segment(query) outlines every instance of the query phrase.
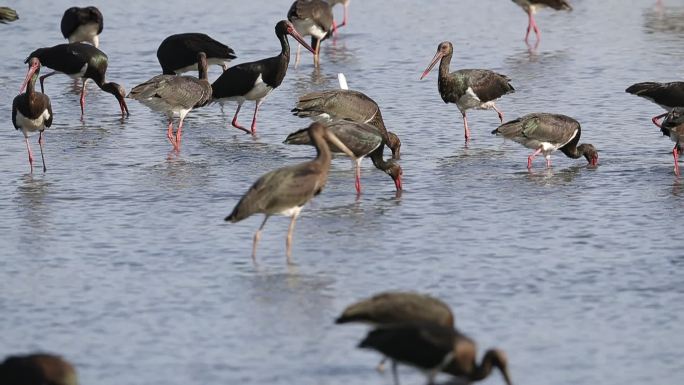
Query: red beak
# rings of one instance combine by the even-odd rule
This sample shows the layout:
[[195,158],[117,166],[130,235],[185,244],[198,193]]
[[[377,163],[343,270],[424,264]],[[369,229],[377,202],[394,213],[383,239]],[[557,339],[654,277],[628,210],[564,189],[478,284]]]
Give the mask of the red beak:
[[313,48],[308,44],[304,41],[303,37],[295,30],[293,26],[290,25],[288,28],[288,34],[289,34],[302,45],[308,50],[312,53],[315,54],[315,52]]
[[401,175],[399,175],[395,180],[395,186],[397,191],[401,191],[402,190],[402,186]]
[[423,73],[419,80],[422,80],[425,76],[429,75],[428,74],[439,60],[441,59],[443,55],[441,51],[438,51],[433,58],[431,63]]
[[39,67],[39,64],[36,63],[30,67],[20,89],[19,93],[23,93],[28,83]]

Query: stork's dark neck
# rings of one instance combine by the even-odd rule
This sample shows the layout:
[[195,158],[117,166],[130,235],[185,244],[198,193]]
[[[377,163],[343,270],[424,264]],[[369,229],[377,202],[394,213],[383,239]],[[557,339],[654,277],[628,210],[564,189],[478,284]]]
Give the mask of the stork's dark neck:
[[486,352],[480,365],[479,366],[475,366],[473,371],[469,377],[471,380],[476,381],[482,380],[490,375],[493,369],[495,361],[498,359],[496,351],[490,350]]
[[385,145],[383,142],[377,149],[372,152],[369,156],[375,167],[383,171],[385,171],[389,169],[392,163],[385,161],[383,153]]
[[34,73],[31,78],[30,78],[26,88],[26,93],[29,97],[35,94],[35,85],[36,81],[39,77],[39,69],[34,72]]
[[560,149],[567,157],[575,159],[579,158],[584,155],[584,152],[578,149],[578,143],[580,138],[581,132],[581,127],[578,127],[577,132],[573,138],[564,146]]
[[443,79],[447,79],[450,71],[450,62],[452,58],[453,52],[449,52],[449,53],[443,56],[440,61],[439,70],[439,80],[442,81]]
[[290,58],[290,46],[288,41],[287,34],[282,34],[278,33],[277,36],[280,42],[281,46],[281,52],[279,56],[285,61],[285,69],[288,66]]
[[328,143],[322,135],[316,133],[311,135],[311,140],[317,152],[317,155],[314,162],[324,165],[329,165],[332,158],[332,154]]

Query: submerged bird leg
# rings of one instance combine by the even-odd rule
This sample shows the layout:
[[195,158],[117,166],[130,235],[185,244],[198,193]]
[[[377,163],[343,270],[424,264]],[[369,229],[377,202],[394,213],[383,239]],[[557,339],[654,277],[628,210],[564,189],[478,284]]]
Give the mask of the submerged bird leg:
[[546,160],[546,164],[547,168],[551,168],[551,158],[550,154],[546,154],[548,155],[545,155]]
[[33,172],[33,155],[30,147],[29,140],[27,136],[25,136],[25,141],[28,153],[28,157],[30,166],[30,171],[32,175]]
[[337,30],[339,27],[336,22],[337,21],[333,20],[332,28],[333,38],[336,38],[338,34]]
[[383,357],[376,367],[376,370],[381,373],[385,372],[384,371],[384,365],[387,360],[387,357]]
[[240,125],[239,124],[237,120],[242,104],[242,102],[241,101],[238,105],[238,106],[233,119],[231,123],[233,127],[237,128],[246,132],[246,133],[250,133],[250,131]]
[[676,176],[680,176],[680,171],[678,163],[679,153],[678,149],[678,145],[675,145],[672,152],[673,153],[674,161],[674,172]]
[[263,99],[258,99],[255,104],[255,108],[252,122],[251,127],[251,134],[254,135],[256,134],[256,123],[258,111],[263,101]]
[[39,139],[38,141],[41,152],[41,155],[43,167],[43,172],[46,172],[46,166],[43,151],[43,147],[44,141],[43,136],[44,132],[42,131],[40,131],[39,135]]
[[494,105],[492,105],[492,107],[497,113],[501,123],[503,124],[504,117],[502,112]]
[[84,78],[83,81],[80,99],[81,113],[81,119],[83,119],[85,106],[86,86],[86,84],[89,79],[88,78]]
[[533,153],[529,156],[528,157],[527,167],[528,169],[532,168],[532,162],[537,155],[542,152],[542,149],[540,148]]
[[361,173],[360,169],[361,165],[361,158],[358,158],[354,161],[355,165],[355,185],[357,193],[358,194],[362,193],[361,192],[361,186],[360,179]]
[[667,115],[668,114],[667,112],[660,115],[658,115],[652,118],[652,121],[657,127],[662,128],[660,123],[659,120]]
[[41,89],[41,93],[44,93],[44,79],[51,76],[56,74],[58,72],[54,71],[47,74],[40,76],[39,78]]
[[400,385],[399,380],[397,366],[398,366],[396,361],[394,360],[392,360],[392,370],[394,382],[395,385]]
[[256,251],[257,245],[261,237],[261,232],[265,225],[270,215],[266,214],[264,219],[261,225],[256,232],[254,236],[253,243],[252,258],[255,263],[256,261]]
[[295,226],[296,219],[298,214],[296,213],[292,215],[291,221],[288,228],[288,232],[286,240],[286,251],[287,263],[292,265],[291,254],[292,239]]
[[468,125],[466,114],[465,110],[464,112],[463,110],[462,115],[464,124],[465,136],[465,141],[468,142],[469,142],[470,138],[470,131]]

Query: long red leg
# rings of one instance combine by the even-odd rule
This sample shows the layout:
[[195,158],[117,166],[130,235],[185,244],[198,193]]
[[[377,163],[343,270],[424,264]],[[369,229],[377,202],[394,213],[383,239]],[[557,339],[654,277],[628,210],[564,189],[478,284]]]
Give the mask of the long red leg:
[[530,11],[528,11],[528,26],[526,32],[525,38],[525,42],[528,42],[530,32],[532,28],[533,23],[533,19],[532,12]]
[[360,178],[361,174],[360,167],[360,160],[362,159],[357,159],[355,162],[355,187],[358,195],[359,194],[361,193],[361,185]]
[[673,153],[674,161],[674,169],[675,175],[680,176],[680,171],[678,161],[678,153],[679,153],[678,149],[678,145],[675,145],[672,152]]
[[667,112],[660,115],[658,115],[652,118],[652,121],[657,127],[662,128],[661,123],[660,124],[659,120],[664,117],[668,114]]
[[470,138],[470,131],[468,125],[466,114],[465,110],[464,112],[463,110],[462,115],[464,123],[465,137],[465,141],[468,142],[469,142]]
[[242,104],[243,103],[239,103],[233,119],[231,124],[232,124],[233,127],[237,128],[246,132],[246,133],[250,133],[250,131],[240,125],[239,124],[237,120]]
[[546,164],[547,168],[551,168],[551,158],[549,154],[546,158]]
[[174,139],[173,128],[173,119],[170,119],[169,122],[167,129],[167,137],[171,144],[174,145],[175,141]]
[[538,149],[528,157],[527,167],[528,169],[532,168],[532,162],[537,155],[542,152],[541,148],[539,149]]
[[43,171],[46,172],[46,167],[43,150],[44,139],[43,136],[43,131],[40,131],[38,143],[41,151],[41,155],[43,167]]
[[30,169],[31,175],[33,172],[33,155],[30,146],[29,142],[28,137],[25,137],[25,141],[28,153],[28,156],[30,165]]
[[537,40],[537,43],[541,41],[541,33],[536,22],[532,13],[530,13],[532,24],[532,26],[535,32]]
[[181,142],[182,134],[183,118],[181,118],[179,124],[176,134],[175,142],[175,146],[176,151],[180,151]]
[[263,101],[263,99],[259,99],[261,100],[257,100],[256,103],[253,118],[251,126],[251,134],[254,135],[256,134],[256,124],[258,111]]

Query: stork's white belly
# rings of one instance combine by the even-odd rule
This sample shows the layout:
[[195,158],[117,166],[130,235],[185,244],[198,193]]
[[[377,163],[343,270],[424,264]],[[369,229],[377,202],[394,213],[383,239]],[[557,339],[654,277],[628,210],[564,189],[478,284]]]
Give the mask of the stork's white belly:
[[473,88],[469,87],[464,95],[459,98],[457,102],[457,107],[462,111],[470,109],[480,109],[485,110],[492,109],[495,105],[494,101],[482,102],[472,89]]
[[41,115],[35,119],[31,119],[25,116],[18,111],[17,110],[16,123],[23,131],[25,136],[45,129],[44,123],[51,117],[49,112],[46,108]]
[[317,39],[322,39],[327,33],[311,19],[296,19],[293,24],[298,33],[303,36],[313,36]]

